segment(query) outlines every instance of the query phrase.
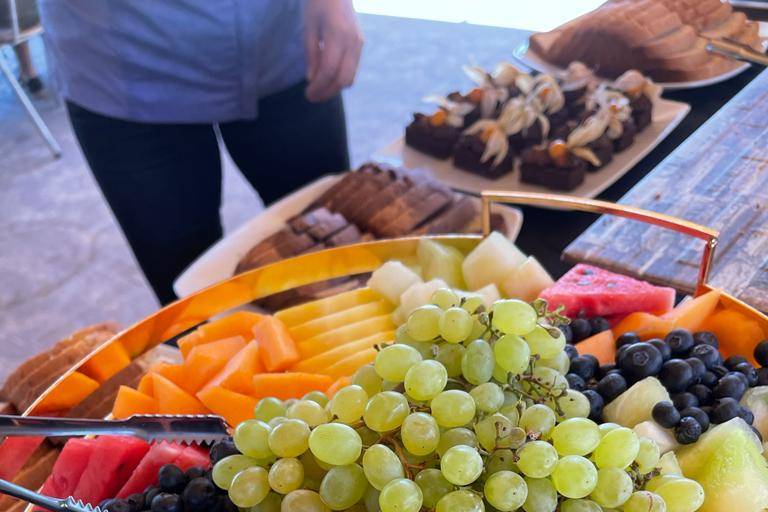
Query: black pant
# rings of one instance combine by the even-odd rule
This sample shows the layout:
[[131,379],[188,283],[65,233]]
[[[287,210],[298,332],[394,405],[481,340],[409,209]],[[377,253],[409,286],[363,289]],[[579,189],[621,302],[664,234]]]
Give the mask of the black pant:
[[[222,177],[220,157],[214,126],[207,124],[157,124],[130,122],[96,114],[70,102],[67,106],[74,131],[91,169],[126,237],[138,262],[161,303],[175,301],[171,283],[194,259],[222,236],[220,216]],[[241,171],[267,204],[326,173],[342,171],[349,168],[344,108],[340,97],[318,104],[309,103],[304,97],[304,83],[260,100],[258,120],[223,123],[219,125],[226,148]]]

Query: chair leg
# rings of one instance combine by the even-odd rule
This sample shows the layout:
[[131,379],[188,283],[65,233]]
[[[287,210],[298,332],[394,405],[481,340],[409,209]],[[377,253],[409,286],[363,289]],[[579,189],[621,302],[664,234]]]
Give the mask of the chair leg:
[[47,126],[28,97],[20,84],[14,75],[2,51],[0,51],[0,69],[10,84],[38,131],[49,147],[55,158],[59,158],[62,152],[60,147]]

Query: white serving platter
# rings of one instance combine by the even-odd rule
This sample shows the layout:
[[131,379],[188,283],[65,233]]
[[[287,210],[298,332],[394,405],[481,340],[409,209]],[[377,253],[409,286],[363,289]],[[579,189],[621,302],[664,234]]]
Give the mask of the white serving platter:
[[[593,198],[618,180],[655,147],[680,123],[690,110],[690,106],[684,103],[661,99],[656,104],[654,109],[652,123],[637,136],[632,146],[621,152],[615,153],[612,161],[599,171],[587,174],[584,182],[573,190],[564,193],[575,196]],[[497,179],[489,179],[454,167],[450,159],[444,160],[437,159],[406,146],[402,137],[375,153],[374,159],[405,167],[422,169],[455,189],[478,193],[484,190],[527,191],[536,192],[552,192],[552,190],[542,186],[521,182],[518,168]]]
[[[287,220],[302,211],[323,193],[341,179],[343,175],[330,175],[321,178],[285,197],[264,210],[233,232],[227,235],[211,247],[191,264],[175,281],[173,285],[176,294],[181,298],[232,276],[238,262],[257,243],[284,227]],[[522,226],[523,216],[520,210],[513,207],[493,204],[493,211],[502,215],[506,221],[508,238],[515,240]]]

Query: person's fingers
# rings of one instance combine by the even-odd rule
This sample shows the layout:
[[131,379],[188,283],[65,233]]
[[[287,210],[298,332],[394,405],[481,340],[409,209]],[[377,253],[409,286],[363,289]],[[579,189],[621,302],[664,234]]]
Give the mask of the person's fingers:
[[320,37],[318,28],[312,24],[307,24],[305,29],[304,40],[307,63],[307,80],[312,81],[316,75],[319,64],[320,56]]
[[356,42],[348,47],[343,56],[339,71],[334,84],[340,89],[343,89],[349,87],[353,84],[359,64],[362,47],[362,42]]
[[337,92],[335,82],[339,72],[344,52],[344,46],[341,42],[338,37],[331,37],[324,40],[322,49],[320,50],[319,63],[316,73],[310,80],[306,93],[307,97],[310,101],[323,101],[331,97]]

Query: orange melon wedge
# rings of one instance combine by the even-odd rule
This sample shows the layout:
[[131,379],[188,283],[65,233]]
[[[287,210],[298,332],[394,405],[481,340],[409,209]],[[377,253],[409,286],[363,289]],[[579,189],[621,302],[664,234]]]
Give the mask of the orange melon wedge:
[[237,336],[242,336],[249,341],[252,337],[251,329],[264,315],[249,311],[238,311],[224,317],[202,325],[192,332],[179,339],[177,343],[185,359],[193,347],[226,338]]
[[64,379],[44,400],[38,407],[38,413],[67,410],[78,404],[96,390],[99,386],[99,382],[79,372],[74,372]]
[[153,374],[154,396],[156,398],[158,407],[158,413],[163,414],[205,414],[209,411],[200,401],[166,378],[157,374]]
[[578,343],[576,346],[580,354],[591,354],[597,358],[601,365],[613,362],[615,358],[615,339],[612,330],[605,330]]
[[120,386],[113,407],[112,414],[116,420],[129,417],[135,414],[156,414],[158,411],[158,402],[152,397],[144,394],[127,386]]
[[137,387],[137,391],[148,396],[154,396],[154,390],[153,373],[150,371],[141,378]]
[[182,388],[193,394],[198,391],[224,368],[228,361],[233,358],[247,345],[242,336],[235,336],[193,347],[184,363],[184,382]]
[[646,312],[636,312],[628,315],[621,320],[617,325],[612,328],[612,331],[616,337],[629,332],[637,334],[642,340],[646,340],[654,338],[663,338],[672,328],[672,322]]
[[296,345],[284,323],[274,316],[264,316],[253,328],[253,337],[259,343],[260,349],[260,357],[263,365],[267,372],[276,372],[284,370],[288,368],[299,360],[299,354]]
[[347,376],[343,376],[336,380],[325,392],[326,396],[330,399],[341,389],[351,384],[351,378]]
[[258,401],[252,397],[231,391],[215,386],[211,386],[206,388],[198,393],[199,400],[212,412],[223,417],[230,426],[236,426],[242,422],[253,418],[255,407]]
[[111,343],[102,349],[99,353],[92,357],[89,361],[82,365],[79,371],[101,383],[104,382],[131,364],[131,360],[130,355],[121,343]]
[[728,309],[724,309],[716,312],[704,321],[701,326],[701,330],[713,332],[718,337],[720,350],[724,357],[731,355],[741,355],[748,358],[752,363],[756,363],[753,357],[754,347],[768,335],[757,321],[752,319],[740,312]]
[[250,394],[253,390],[253,375],[263,372],[263,367],[260,360],[259,351],[259,345],[256,341],[252,341],[244,347],[231,359],[226,364],[217,375],[212,378],[204,387],[222,387],[231,391],[244,394]]

